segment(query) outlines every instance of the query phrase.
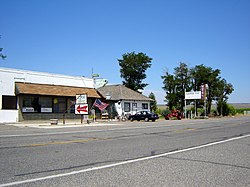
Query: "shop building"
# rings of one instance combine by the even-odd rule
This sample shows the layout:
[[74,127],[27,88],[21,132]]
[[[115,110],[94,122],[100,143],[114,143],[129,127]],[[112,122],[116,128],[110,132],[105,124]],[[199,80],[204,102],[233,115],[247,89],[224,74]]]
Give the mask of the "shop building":
[[7,122],[16,122],[24,120],[43,119],[47,119],[56,118],[61,119],[64,114],[66,119],[79,118],[75,113],[75,105],[76,95],[83,94],[87,94],[87,103],[90,109],[96,98],[102,98],[95,88],[95,83],[94,79],[80,76],[68,76],[64,75],[47,73],[13,69],[5,68],[0,68],[0,123]]

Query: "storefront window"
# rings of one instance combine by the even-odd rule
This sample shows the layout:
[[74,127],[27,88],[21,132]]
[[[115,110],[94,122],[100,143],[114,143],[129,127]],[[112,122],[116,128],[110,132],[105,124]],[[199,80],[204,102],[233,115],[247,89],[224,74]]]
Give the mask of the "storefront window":
[[68,113],[75,113],[75,98],[68,98],[67,102],[68,110],[69,108]]
[[39,104],[39,98],[34,96],[24,96],[23,101],[23,105],[22,112],[41,112],[41,108]]
[[39,102],[41,106],[41,112],[44,113],[51,113],[52,111],[52,99],[49,97],[40,97],[39,100]]
[[66,102],[66,98],[62,97],[55,98],[43,96],[37,97],[39,96],[24,96],[23,101],[23,105],[22,112],[28,112],[47,113],[64,113],[66,110],[67,103]]
[[64,113],[66,110],[66,98],[53,98],[53,112],[56,113]]

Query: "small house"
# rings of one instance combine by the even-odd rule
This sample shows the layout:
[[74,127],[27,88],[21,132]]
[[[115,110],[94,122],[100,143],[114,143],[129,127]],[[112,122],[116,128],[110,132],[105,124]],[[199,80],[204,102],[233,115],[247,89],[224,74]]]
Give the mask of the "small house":
[[139,111],[143,110],[150,111],[150,101],[152,101],[153,100],[131,89],[126,87],[123,85],[117,84],[119,85],[107,85],[103,87],[101,87],[97,89],[100,94],[105,98],[106,98],[106,102],[110,105],[107,109],[110,116],[108,117],[113,118],[116,116],[119,116],[129,114],[133,114]]

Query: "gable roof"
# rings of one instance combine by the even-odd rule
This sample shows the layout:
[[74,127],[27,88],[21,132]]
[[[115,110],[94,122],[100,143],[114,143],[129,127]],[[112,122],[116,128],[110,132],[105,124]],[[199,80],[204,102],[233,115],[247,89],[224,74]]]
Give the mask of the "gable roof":
[[153,100],[131,89],[126,87],[123,85],[107,85],[103,87],[101,87],[97,89],[104,98],[108,95],[110,96],[110,100],[129,100],[146,101],[151,101]]
[[29,94],[38,95],[57,96],[67,96],[74,97],[78,94],[87,94],[88,97],[95,98],[101,98],[100,94],[96,90],[92,88],[76,87],[66,86],[56,85],[42,84],[26,83],[20,82],[16,82],[16,94]]

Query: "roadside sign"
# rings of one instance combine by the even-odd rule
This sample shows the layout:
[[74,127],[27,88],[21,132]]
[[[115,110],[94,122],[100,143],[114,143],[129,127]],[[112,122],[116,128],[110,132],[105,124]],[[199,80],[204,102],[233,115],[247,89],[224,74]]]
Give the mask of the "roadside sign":
[[76,104],[75,107],[75,114],[88,114],[88,104]]
[[185,99],[201,99],[201,91],[194,91],[192,92],[185,92]]
[[206,84],[202,84],[201,87],[201,99],[205,100],[206,98]]
[[87,95],[85,94],[78,94],[80,95],[76,95],[76,104],[83,104],[87,103]]

